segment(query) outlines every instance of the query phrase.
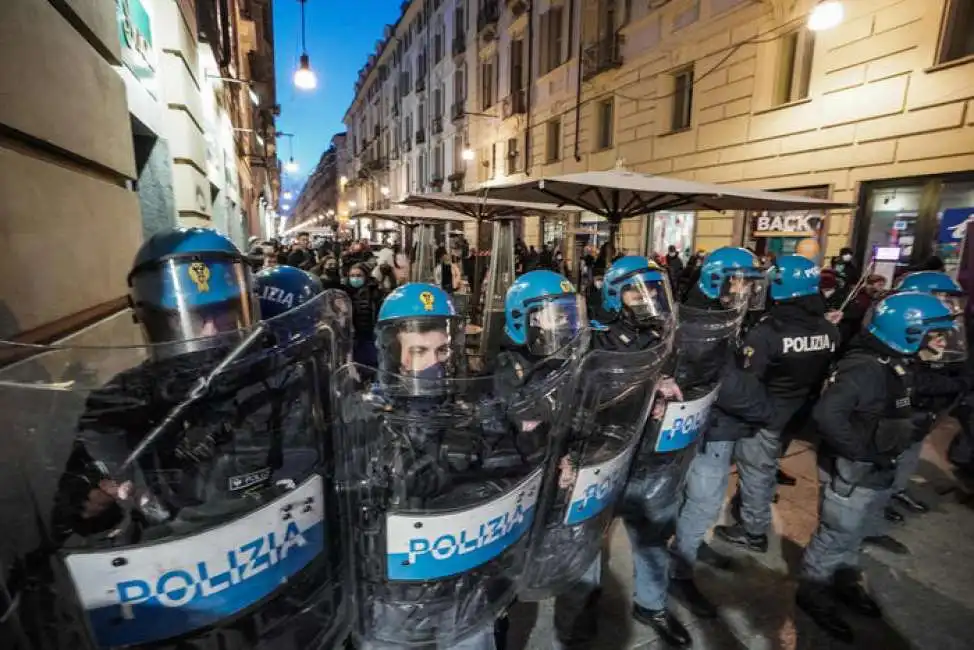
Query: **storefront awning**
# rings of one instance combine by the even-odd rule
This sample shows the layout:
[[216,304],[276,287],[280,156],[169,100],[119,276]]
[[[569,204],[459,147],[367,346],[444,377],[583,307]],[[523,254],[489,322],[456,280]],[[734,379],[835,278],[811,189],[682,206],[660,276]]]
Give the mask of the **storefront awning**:
[[625,171],[614,170],[571,174],[508,184],[486,185],[482,189],[464,193],[476,200],[494,200],[579,207],[605,217],[613,222],[663,210],[765,210],[772,211],[823,210],[852,207],[848,204],[781,193],[677,179]]

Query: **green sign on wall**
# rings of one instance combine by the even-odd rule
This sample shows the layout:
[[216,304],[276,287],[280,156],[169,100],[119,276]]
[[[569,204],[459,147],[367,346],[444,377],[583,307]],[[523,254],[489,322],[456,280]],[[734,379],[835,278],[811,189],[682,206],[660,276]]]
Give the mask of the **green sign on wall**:
[[150,93],[155,95],[156,59],[152,36],[151,18],[141,0],[116,0],[118,24],[123,63],[135,76],[145,84]]

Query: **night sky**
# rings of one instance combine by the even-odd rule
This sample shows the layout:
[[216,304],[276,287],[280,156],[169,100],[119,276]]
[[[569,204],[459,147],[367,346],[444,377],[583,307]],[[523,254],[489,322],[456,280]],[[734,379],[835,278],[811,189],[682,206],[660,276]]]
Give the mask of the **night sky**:
[[[307,48],[312,68],[319,78],[316,91],[300,91],[293,87],[292,79],[300,54],[300,6],[298,0],[274,0],[275,40],[278,102],[281,106],[281,115],[277,122],[278,130],[293,133],[293,155],[300,168],[295,178],[285,184],[286,188],[298,189],[318,161],[333,135],[344,130],[342,119],[354,96],[354,86],[358,72],[382,36],[385,25],[393,23],[398,18],[402,0],[308,0],[306,6],[307,28]],[[279,156],[283,162],[291,155],[286,137],[279,140]]]

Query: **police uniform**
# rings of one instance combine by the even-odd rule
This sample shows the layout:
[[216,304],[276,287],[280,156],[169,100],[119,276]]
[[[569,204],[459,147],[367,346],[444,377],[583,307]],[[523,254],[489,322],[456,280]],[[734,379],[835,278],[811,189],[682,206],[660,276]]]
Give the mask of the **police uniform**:
[[771,310],[749,334],[740,359],[745,369],[759,378],[765,387],[774,407],[774,418],[754,435],[737,441],[734,455],[738,472],[741,499],[740,516],[744,531],[751,536],[765,536],[771,523],[771,504],[776,484],[776,474],[781,448],[781,434],[786,424],[805,403],[812,391],[818,388],[826,377],[834,352],[839,342],[838,329],[824,318],[824,306],[817,294],[783,302],[773,306]]

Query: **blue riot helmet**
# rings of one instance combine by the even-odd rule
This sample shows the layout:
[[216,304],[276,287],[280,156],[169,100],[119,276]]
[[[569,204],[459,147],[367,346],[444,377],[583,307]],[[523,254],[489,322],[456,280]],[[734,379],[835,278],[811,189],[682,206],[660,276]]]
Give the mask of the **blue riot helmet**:
[[451,380],[460,375],[464,346],[463,319],[458,316],[452,300],[447,293],[435,285],[420,283],[410,283],[394,289],[381,304],[376,326],[376,342],[379,370],[379,380],[388,395],[421,396],[442,394],[450,390]]
[[820,268],[812,261],[802,256],[796,255],[787,255],[778,258],[776,264],[769,272],[770,292],[771,298],[776,301],[784,301],[818,294],[819,290]]
[[932,294],[946,303],[958,317],[956,324],[956,328],[947,333],[946,344],[942,353],[934,353],[936,360],[948,363],[964,361],[967,357],[965,324],[963,316],[966,312],[967,300],[967,294],[960,285],[946,273],[938,271],[920,271],[907,274],[900,278],[895,288],[895,292],[910,291],[919,291]]
[[756,256],[748,250],[738,247],[722,247],[708,254],[702,262],[697,286],[703,295],[710,300],[719,301],[724,308],[729,309],[760,308],[763,304],[765,284],[765,275]]
[[131,306],[148,342],[155,344],[185,342],[184,345],[163,346],[164,354],[170,355],[204,349],[213,345],[212,336],[248,327],[259,319],[259,310],[252,293],[252,277],[245,256],[226,236],[212,229],[196,228],[178,228],[153,235],[138,250],[128,277]]
[[298,336],[309,336],[315,331],[316,323],[315,316],[308,314],[293,315],[288,317],[282,315],[315,297],[323,290],[320,280],[311,274],[295,267],[282,265],[265,269],[257,273],[254,278],[255,291],[258,301],[262,318],[266,320],[275,319],[274,323],[281,327],[274,327],[274,333],[279,337],[283,336],[288,339]]
[[542,357],[550,356],[562,350],[579,336],[588,325],[584,301],[577,293],[572,283],[562,275],[548,270],[535,270],[518,277],[508,290],[505,301],[505,334],[514,344],[525,347],[531,355]]
[[926,350],[930,356],[942,355],[946,348],[947,340],[958,327],[956,320],[958,316],[947,304],[932,294],[913,291],[906,291],[889,295],[881,299],[867,317],[864,327],[866,331],[893,351],[903,355],[914,355]]
[[638,256],[625,256],[615,261],[605,274],[601,292],[602,306],[606,312],[620,316],[639,326],[664,323],[671,320],[674,312],[672,295],[665,274],[657,264],[646,257]]

